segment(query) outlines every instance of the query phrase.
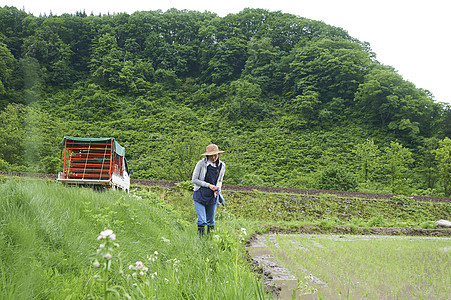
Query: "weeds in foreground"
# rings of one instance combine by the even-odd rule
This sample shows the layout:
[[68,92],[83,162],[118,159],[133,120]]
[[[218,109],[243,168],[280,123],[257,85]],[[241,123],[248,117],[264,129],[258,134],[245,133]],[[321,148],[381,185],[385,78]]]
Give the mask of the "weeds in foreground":
[[115,262],[119,265],[119,271],[120,269],[120,265],[118,253],[119,244],[115,242],[116,236],[112,230],[103,230],[97,238],[101,243],[99,247],[93,257],[93,262],[92,264],[94,268],[97,268],[98,272],[94,276],[94,282],[99,282],[102,286],[103,295],[103,299],[108,299],[109,293],[114,293],[119,296],[118,291],[110,287],[109,286],[109,276],[111,269]]
[[[92,258],[92,265],[94,268],[94,279],[91,284],[93,286],[97,284],[101,286],[103,299],[110,299],[109,295],[113,296],[118,299],[135,299],[142,298],[150,294],[150,282],[155,280],[158,275],[158,250],[151,255],[147,256],[145,262],[141,261],[137,261],[128,266],[128,272],[124,272],[118,249],[119,249],[119,244],[115,242],[116,236],[112,230],[105,230],[100,233],[98,239],[101,243]],[[176,273],[178,269],[177,265],[179,262],[176,258],[170,261],[172,262]],[[117,275],[118,280],[115,284],[110,279],[110,275]],[[93,299],[100,295],[91,292],[88,296]],[[147,264],[152,264],[152,269],[149,268]],[[170,281],[165,277],[165,283]],[[174,275],[172,279],[176,279]],[[113,274],[115,272],[118,274]]]
[[[103,230],[98,237],[100,244],[91,259],[94,272],[93,279],[90,284],[88,298],[94,299],[100,297],[105,300],[113,298],[116,299],[142,299],[159,298],[158,294],[165,295],[165,299],[175,299],[186,297],[180,286],[184,280],[180,275],[180,269],[183,263],[177,258],[161,260],[157,251],[150,255],[143,261],[139,260],[129,265],[128,270],[124,272],[123,266],[121,262],[119,250],[119,245],[116,241],[116,236],[112,230]],[[237,245],[237,240],[229,235],[215,234],[212,238],[210,234],[204,238],[208,244],[215,245],[224,251],[232,251],[234,260],[229,269],[233,271],[233,277],[229,277],[230,283],[238,284],[248,280],[243,276],[242,267],[240,263],[241,255],[241,251]],[[215,265],[211,264],[209,258],[207,258],[206,268],[202,271],[207,278],[206,274],[212,274],[214,267],[219,267],[217,260]],[[256,281],[258,288],[254,292],[255,299],[265,299],[264,293]],[[246,234],[246,229],[242,227],[238,234],[239,239],[243,241]],[[227,299],[233,295],[229,292],[226,293],[227,297],[224,297],[219,294],[210,299]],[[243,297],[237,290],[235,296]]]
[[[0,299],[123,299],[129,296],[134,299],[265,299],[270,297],[264,292],[264,285],[250,269],[244,255],[244,247],[239,234],[243,222],[233,219],[219,222],[215,231],[202,240],[198,237],[195,223],[181,220],[176,212],[155,193],[144,191],[137,192],[135,196],[111,191],[99,193],[88,189],[63,187],[59,183],[9,179],[0,184]],[[24,272],[23,264],[28,266]]]

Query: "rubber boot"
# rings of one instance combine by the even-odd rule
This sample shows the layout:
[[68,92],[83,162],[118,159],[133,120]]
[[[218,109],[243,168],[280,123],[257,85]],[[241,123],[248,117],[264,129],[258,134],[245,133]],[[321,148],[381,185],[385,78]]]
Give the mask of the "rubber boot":
[[211,230],[212,232],[214,229],[214,225],[212,226],[208,226],[207,230],[207,234],[209,234]]
[[198,232],[200,237],[201,237],[203,236],[205,231],[205,227],[200,225],[198,225]]

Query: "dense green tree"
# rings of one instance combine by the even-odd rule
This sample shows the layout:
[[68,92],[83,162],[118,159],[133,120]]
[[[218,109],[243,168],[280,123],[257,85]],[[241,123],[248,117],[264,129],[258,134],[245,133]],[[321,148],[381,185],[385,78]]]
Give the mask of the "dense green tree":
[[278,66],[282,53],[275,47],[273,47],[269,38],[264,38],[260,39],[251,39],[248,45],[248,53],[249,55],[242,74],[243,78],[250,82],[258,84],[262,89],[263,92],[268,93],[272,92],[279,93],[282,91],[282,85],[283,79],[279,78],[278,73]]
[[364,182],[370,182],[374,179],[375,173],[379,167],[381,158],[379,147],[375,144],[373,139],[367,139],[366,141],[360,144],[356,145],[354,152],[360,165],[360,175]]
[[231,82],[226,102],[224,104],[222,111],[224,116],[230,120],[235,121],[243,119],[257,120],[265,118],[266,113],[265,108],[265,104],[260,102],[260,97],[262,92],[259,85],[250,83],[247,81],[239,79],[235,81]]
[[142,94],[150,90],[151,84],[154,80],[155,72],[151,63],[140,59],[132,61],[125,61],[122,68],[119,73],[119,78],[118,87],[121,92],[135,95]]
[[405,80],[398,74],[387,68],[376,68],[365,76],[365,81],[359,87],[354,99],[357,103],[357,110],[361,113],[361,117],[375,125],[381,125],[398,134],[407,140],[412,141],[421,133],[429,133],[434,122],[434,118],[437,118],[436,112],[437,106],[427,95],[425,92],[415,88],[413,84]]
[[290,102],[292,102],[288,109],[292,109],[296,112],[305,120],[307,124],[317,124],[319,109],[321,102],[319,98],[319,93],[314,91],[310,91],[306,90],[308,91],[304,91],[302,95],[298,95]]
[[35,58],[40,64],[43,69],[44,79],[50,85],[56,87],[68,87],[72,82],[73,71],[70,65],[73,54],[69,44],[64,42],[62,39],[70,40],[72,36],[69,32],[71,31],[65,24],[63,18],[54,18],[46,18],[33,33],[23,40],[23,50],[24,56]]
[[418,153],[415,158],[418,165],[418,169],[424,180],[424,186],[428,189],[434,189],[436,184],[438,180],[437,167],[437,161],[435,157],[435,151],[438,147],[439,140],[434,137],[430,138],[426,138],[418,148]]
[[411,151],[403,146],[397,142],[392,141],[389,147],[385,148],[385,160],[387,171],[387,175],[392,193],[403,192],[403,188],[405,188],[407,182],[410,176],[410,166],[414,161]]
[[451,139],[447,137],[439,141],[439,148],[433,152],[435,153],[438,164],[438,168],[440,179],[442,183],[445,197],[451,196]]
[[445,105],[444,107],[443,114],[443,118],[442,116],[440,127],[442,128],[443,132],[442,134],[446,137],[451,138],[451,105]]
[[354,174],[348,171],[344,167],[337,164],[332,164],[325,167],[320,171],[318,175],[315,183],[315,187],[319,189],[330,190],[352,191],[356,191],[358,188],[358,181]]
[[95,83],[105,87],[114,88],[120,83],[119,74],[122,68],[124,56],[123,51],[118,47],[116,38],[110,34],[107,33],[99,37],[98,41],[93,46],[90,64],[90,68],[93,79]]
[[27,28],[24,28],[24,20],[28,17],[27,13],[14,7],[3,6],[5,7],[0,7],[0,42],[5,43],[10,50],[14,57],[19,58],[21,54],[21,50],[22,40],[24,38]]
[[0,114],[0,158],[13,166],[13,171],[22,171],[24,170],[37,172],[56,173],[60,161],[58,155],[59,155],[58,146],[63,133],[62,128],[57,128],[52,118],[48,114],[33,106],[26,106],[19,104],[9,104]]
[[71,96],[72,100],[67,107],[68,111],[67,113],[71,120],[79,119],[90,122],[106,120],[111,120],[120,115],[119,107],[116,95],[113,93],[105,90],[96,84],[89,84],[85,86],[81,86],[76,89],[74,89]]
[[347,101],[344,105],[340,105],[339,108],[346,108],[352,101],[360,83],[362,83],[370,63],[370,55],[362,49],[360,44],[346,40],[338,40],[324,39],[319,41],[298,45],[295,49],[295,57],[290,66],[290,74],[288,74],[288,80],[291,85],[287,87],[289,93],[293,96],[304,93],[306,91],[317,91],[320,95],[320,99],[323,103],[328,104],[334,100],[339,98]]
[[24,106],[19,104],[8,104],[6,108],[0,112],[0,157],[10,164],[17,165],[23,165],[24,161],[24,143],[23,145],[25,130],[24,125]]
[[0,109],[2,109],[8,104],[6,103],[12,102],[9,94],[11,91],[13,78],[12,77],[14,71],[17,67],[17,62],[16,60],[9,50],[6,45],[0,42]]
[[247,44],[245,40],[234,37],[222,42],[216,43],[214,54],[208,62],[208,68],[206,71],[209,75],[211,82],[218,84],[231,81],[239,78],[247,60],[246,50]]

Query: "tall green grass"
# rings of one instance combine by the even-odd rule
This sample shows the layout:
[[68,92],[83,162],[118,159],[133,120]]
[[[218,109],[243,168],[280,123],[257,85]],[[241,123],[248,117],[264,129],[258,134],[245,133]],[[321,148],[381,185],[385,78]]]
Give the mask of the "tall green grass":
[[[249,268],[243,255],[244,246],[240,239],[240,222],[229,220],[218,226],[215,233],[199,239],[195,224],[185,221],[155,194],[144,190],[133,192],[129,195],[114,191],[96,192],[90,189],[66,187],[54,182],[13,178],[9,178],[0,183],[0,292],[3,299],[56,299],[107,298],[160,299],[262,299],[270,297],[264,292],[263,285]],[[97,267],[95,259],[101,252],[97,252],[102,241],[96,239],[104,229],[112,229],[115,234],[114,243],[119,246],[111,259],[107,285],[110,292],[104,293],[102,279],[102,266]],[[148,269],[145,275],[134,275],[137,261],[142,261]]]

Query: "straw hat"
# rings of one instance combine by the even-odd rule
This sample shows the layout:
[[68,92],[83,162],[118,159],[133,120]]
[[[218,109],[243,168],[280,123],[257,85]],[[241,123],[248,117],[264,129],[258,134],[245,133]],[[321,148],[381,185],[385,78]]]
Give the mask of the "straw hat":
[[215,144],[211,144],[206,147],[206,153],[201,154],[204,155],[208,155],[206,156],[218,154],[220,153],[224,153],[226,151],[221,151],[219,150],[217,145]]

